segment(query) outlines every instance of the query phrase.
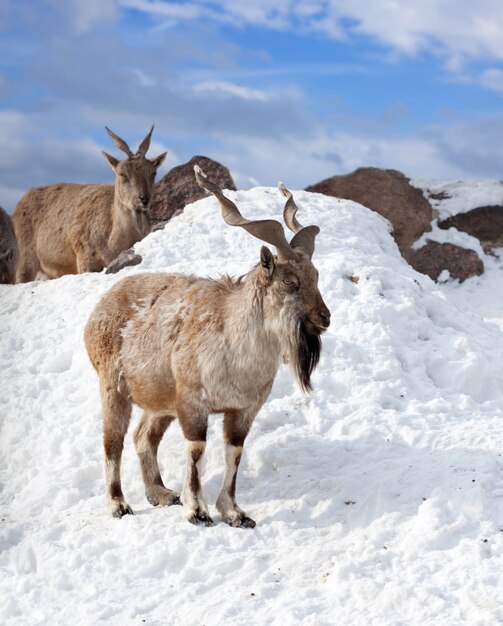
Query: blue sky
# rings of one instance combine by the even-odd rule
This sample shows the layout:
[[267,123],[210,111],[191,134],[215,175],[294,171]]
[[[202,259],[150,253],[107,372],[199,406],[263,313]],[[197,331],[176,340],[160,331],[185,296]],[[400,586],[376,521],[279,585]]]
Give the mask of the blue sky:
[[411,176],[435,178],[503,178],[503,4],[497,0],[411,0],[402,3],[395,0],[248,0],[169,2],[162,0],[2,0],[0,7],[0,204],[10,211],[23,192],[31,186],[63,181],[110,182],[113,175],[100,150],[117,152],[104,130],[106,124],[135,147],[153,123],[157,124],[150,155],[169,150],[162,172],[198,154],[211,156],[229,167],[239,187],[275,184],[279,178],[295,189],[363,165],[396,168]]

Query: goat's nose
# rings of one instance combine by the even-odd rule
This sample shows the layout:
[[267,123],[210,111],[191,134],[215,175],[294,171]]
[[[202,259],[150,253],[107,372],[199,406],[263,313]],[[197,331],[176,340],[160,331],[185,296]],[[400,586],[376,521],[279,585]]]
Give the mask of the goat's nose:
[[325,327],[328,328],[330,324],[330,320],[331,316],[330,311],[327,309],[320,312],[319,315],[322,322]]
[[149,201],[150,199],[148,195],[146,195],[143,194],[139,196],[142,203],[145,208],[149,203]]

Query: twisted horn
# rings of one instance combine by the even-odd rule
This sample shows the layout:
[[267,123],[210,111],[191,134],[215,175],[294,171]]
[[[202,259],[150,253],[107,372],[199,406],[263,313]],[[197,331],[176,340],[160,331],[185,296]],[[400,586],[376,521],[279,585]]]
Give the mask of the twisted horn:
[[152,133],[154,129],[154,125],[152,125],[151,129],[147,135],[141,143],[138,149],[136,154],[141,156],[145,156],[147,151],[148,151],[150,144]]
[[315,247],[315,237],[320,231],[319,227],[315,225],[304,227],[296,220],[296,215],[298,208],[293,198],[292,194],[285,186],[282,182],[278,182],[278,187],[281,193],[287,198],[283,213],[283,217],[286,225],[295,235],[290,242],[292,249],[300,246],[308,255],[310,259],[313,256]]
[[232,226],[240,226],[255,237],[276,247],[279,259],[294,259],[298,260],[298,256],[292,249],[286,239],[282,225],[277,220],[249,220],[243,217],[234,203],[228,198],[224,196],[220,188],[214,183],[208,180],[206,175],[197,164],[194,168],[196,180],[200,186],[214,195],[220,202],[222,215],[225,222]]
[[283,214],[283,218],[287,226],[292,232],[296,233],[300,231],[303,227],[298,221],[295,216],[298,210],[292,194],[285,186],[283,182],[278,182],[278,187],[281,193],[287,198],[284,209]]
[[133,154],[130,149],[128,145],[123,139],[118,136],[112,131],[107,127],[105,127],[107,132],[114,142],[119,149],[126,153],[129,157],[133,157]]

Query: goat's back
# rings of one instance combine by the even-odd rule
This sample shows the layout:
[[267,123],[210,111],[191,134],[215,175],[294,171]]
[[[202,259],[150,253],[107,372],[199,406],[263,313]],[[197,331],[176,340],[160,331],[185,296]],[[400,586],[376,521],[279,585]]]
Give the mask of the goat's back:
[[123,333],[127,324],[135,319],[142,319],[152,307],[162,293],[168,291],[175,299],[179,293],[183,293],[183,288],[195,281],[196,277],[162,273],[142,273],[122,279],[101,298],[87,322],[85,330],[85,342],[92,364],[98,372],[119,358],[123,340]]
[[35,265],[50,277],[56,277],[70,273],[77,273],[76,254],[77,250],[88,249],[99,257],[106,246],[112,223],[111,211],[113,202],[114,186],[105,184],[91,185],[67,183],[31,188],[21,199],[16,206],[12,216],[21,256],[36,255]]

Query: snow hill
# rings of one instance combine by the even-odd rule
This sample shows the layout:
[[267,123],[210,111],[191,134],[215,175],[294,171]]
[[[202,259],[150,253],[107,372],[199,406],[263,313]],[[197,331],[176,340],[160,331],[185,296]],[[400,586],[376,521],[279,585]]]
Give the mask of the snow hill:
[[[385,220],[358,204],[295,190],[300,222],[321,225],[314,261],[320,272],[320,290],[333,315],[311,396],[302,395],[287,368],[281,370],[248,438],[238,480],[238,502],[258,522],[255,530],[233,529],[220,522],[213,528],[192,527],[185,519],[182,507],[154,508],[147,504],[131,437],[139,412],[133,417],[123,459],[123,489],[136,514],[119,520],[108,518],[104,500],[101,417],[98,383],[83,344],[83,326],[101,295],[123,276],[144,271],[180,271],[215,276],[220,273],[243,274],[257,261],[261,244],[241,229],[224,225],[215,198],[201,200],[136,246],[144,262],[117,275],[89,274],[15,286],[0,286],[0,588],[0,615],[3,624],[42,625],[146,624],[151,625],[314,625],[494,624],[503,622],[503,367],[502,262],[497,258],[485,258],[486,274],[461,285],[451,282],[439,286],[409,267],[400,256]],[[223,473],[221,416],[212,417],[202,487],[216,523],[220,519],[214,507]],[[280,219],[283,199],[275,188],[228,192],[247,217]],[[159,456],[166,485],[179,490],[183,481],[184,443],[178,424],[172,425],[161,444]]]

